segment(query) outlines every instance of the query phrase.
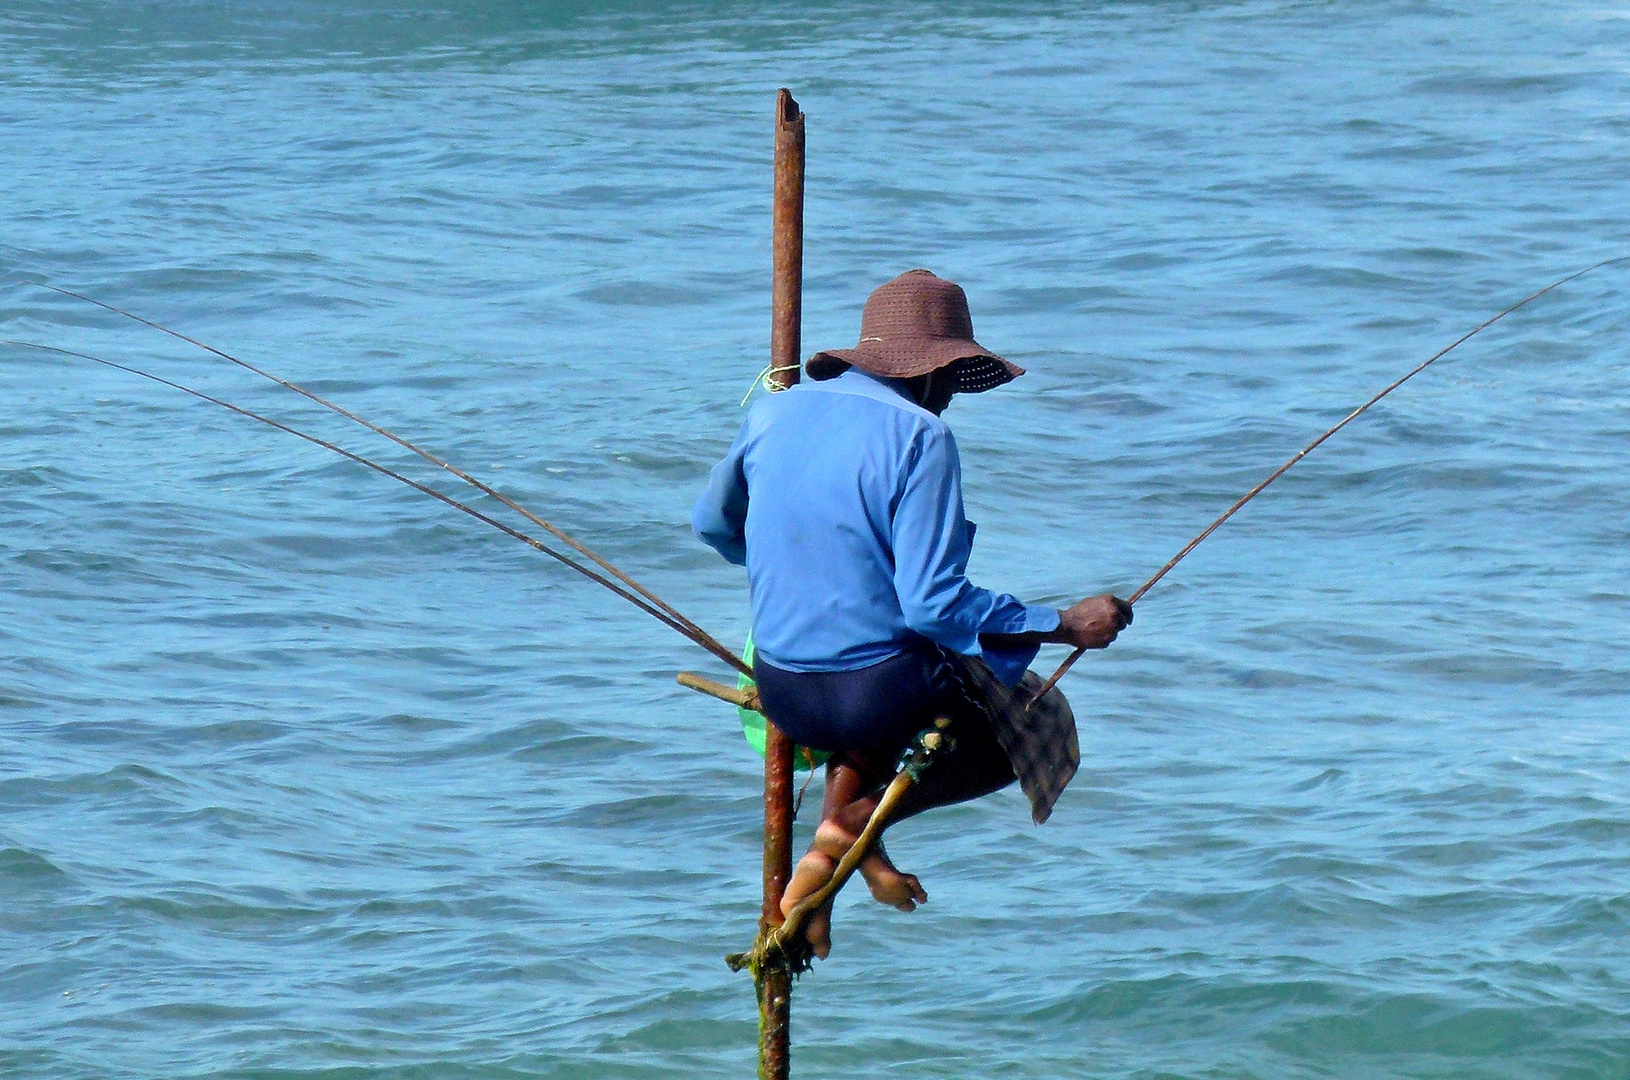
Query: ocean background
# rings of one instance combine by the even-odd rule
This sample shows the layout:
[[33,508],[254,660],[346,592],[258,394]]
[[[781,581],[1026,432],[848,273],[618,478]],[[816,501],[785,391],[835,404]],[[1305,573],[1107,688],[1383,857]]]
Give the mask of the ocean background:
[[[47,281],[129,308],[307,385],[482,476],[611,557],[733,646],[747,633],[745,579],[690,537],[687,511],[768,354],[770,132],[776,87],[790,86],[809,116],[804,351],[853,343],[867,291],[916,265],[964,283],[980,338],[1031,374],[947,412],[962,446],[978,581],[1042,602],[1134,588],[1228,503],[1369,395],[1498,310],[1575,269],[1630,252],[1630,5],[1458,0],[744,5],[17,1],[0,10],[0,336],[86,351],[176,379],[345,444],[462,498],[474,495],[383,440],[204,352],[31,283]],[[675,686],[676,671],[726,669],[664,627],[512,539],[327,452],[162,387],[64,356],[0,346],[0,1076],[38,1078],[704,1078],[751,1075],[756,1027],[749,982],[721,961],[751,940],[758,902],[761,769],[728,708]],[[1628,1078],[1630,1057],[1630,262],[1572,282],[1474,338],[1309,457],[1152,591],[1122,640],[1069,675],[1084,764],[1049,825],[1034,828],[1016,790],[908,822],[890,847],[932,899],[905,916],[850,890],[838,903],[834,955],[796,985],[793,1061],[798,1078]]]

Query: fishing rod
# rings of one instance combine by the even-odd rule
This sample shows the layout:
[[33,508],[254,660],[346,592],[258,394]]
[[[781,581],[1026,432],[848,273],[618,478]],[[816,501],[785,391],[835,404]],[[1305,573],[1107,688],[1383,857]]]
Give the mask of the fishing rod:
[[581,562],[533,537],[441,492],[361,455],[284,423],[172,380],[133,367],[80,351],[16,339],[0,339],[0,344],[39,350],[82,359],[124,372],[179,391],[312,443],[402,483],[528,544],[611,591],[740,670],[746,671],[745,664],[715,640],[686,621],[681,623],[659,607]]
[[[1206,539],[1238,511],[1311,452],[1378,402],[1458,346],[1505,317],[1559,287],[1602,267],[1630,260],[1630,254],[1607,259],[1569,274],[1506,308],[1478,325],[1386,387],[1299,451],[1266,478],[1245,494],[1188,543],[1127,599],[1128,606],[1134,604]],[[1055,686],[1085,652],[1085,648],[1076,648],[1031,698],[1031,705]]]
[[613,564],[568,534],[477,478],[418,445],[293,382],[289,381],[206,343],[140,315],[86,295],[44,282],[30,282],[41,288],[97,306],[204,350],[296,393],[388,439],[457,477],[521,515],[593,562],[666,615],[676,629],[683,627],[682,633],[740,672],[751,676],[751,669],[705,630]]

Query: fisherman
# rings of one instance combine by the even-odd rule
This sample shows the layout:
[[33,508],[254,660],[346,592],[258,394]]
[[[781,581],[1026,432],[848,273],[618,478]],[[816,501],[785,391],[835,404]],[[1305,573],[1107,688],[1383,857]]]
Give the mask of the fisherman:
[[[1061,611],[976,587],[965,576],[975,526],[964,517],[957,446],[941,415],[956,393],[984,393],[1025,372],[974,341],[966,296],[960,286],[918,268],[877,287],[865,304],[857,347],[819,352],[805,364],[809,381],[756,403],[692,512],[695,534],[729,561],[747,568],[751,594],[755,681],[766,717],[800,745],[830,753],[821,821],[779,904],[784,914],[827,881],[868,820],[910,740],[940,716],[950,717],[955,750],[932,766],[910,791],[895,820],[994,792],[1018,779],[1040,824],[1076,770],[1079,758],[1074,716],[1057,688],[1030,705],[1041,679],[1026,670],[1042,643],[1105,648],[1132,619],[1131,607],[1111,595],[1092,597]],[[919,879],[896,868],[879,843],[859,867],[875,899],[907,912],[928,899]],[[830,903],[809,921],[805,933],[817,957],[829,955]]]

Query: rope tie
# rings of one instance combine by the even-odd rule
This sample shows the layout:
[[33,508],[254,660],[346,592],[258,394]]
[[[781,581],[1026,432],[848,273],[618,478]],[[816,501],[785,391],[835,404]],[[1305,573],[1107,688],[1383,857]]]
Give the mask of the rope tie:
[[770,376],[800,369],[799,364],[777,366],[772,363],[764,368],[755,378],[740,403],[740,407],[745,407],[753,393],[762,383],[770,393],[780,392],[788,388],[777,383],[767,381]]

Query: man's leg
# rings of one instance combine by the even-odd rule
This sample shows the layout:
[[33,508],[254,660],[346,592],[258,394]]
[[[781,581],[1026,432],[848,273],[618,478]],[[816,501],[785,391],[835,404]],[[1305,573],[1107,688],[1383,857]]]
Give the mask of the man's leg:
[[[797,903],[829,881],[840,858],[848,851],[876,808],[881,788],[890,778],[874,776],[856,765],[837,761],[828,765],[821,820],[810,848],[797,865],[779,906],[785,916]],[[928,898],[915,876],[899,872],[878,843],[861,862],[860,870],[875,899],[907,912]],[[831,903],[812,916],[804,932],[818,957],[825,958],[830,950]]]
[[[814,842],[797,867],[780,904],[784,916],[804,897],[824,886],[875,810],[883,787],[893,778],[844,762],[828,765],[822,817]],[[1004,788],[1016,779],[1009,761],[984,714],[970,710],[957,718],[951,730],[957,747],[933,765],[907,795],[894,816],[895,822],[933,808],[971,800]],[[897,870],[879,842],[861,863],[860,870],[876,900],[907,912],[928,899],[917,877]],[[817,955],[823,958],[830,952],[830,903],[812,917],[804,932]]]
[[933,763],[907,794],[892,820],[900,821],[929,809],[973,800],[1005,788],[1017,780],[1007,754],[1002,748],[988,719],[983,712],[970,708],[956,712],[950,732],[955,742],[954,749]]
[[[822,821],[818,827],[813,846],[835,859],[841,859],[866,825],[875,810],[882,790],[893,776],[875,776],[849,762],[840,762],[829,768],[826,796],[823,802]],[[927,898],[917,877],[902,872],[893,864],[879,839],[862,861],[859,869],[873,896],[879,902],[909,912]]]

